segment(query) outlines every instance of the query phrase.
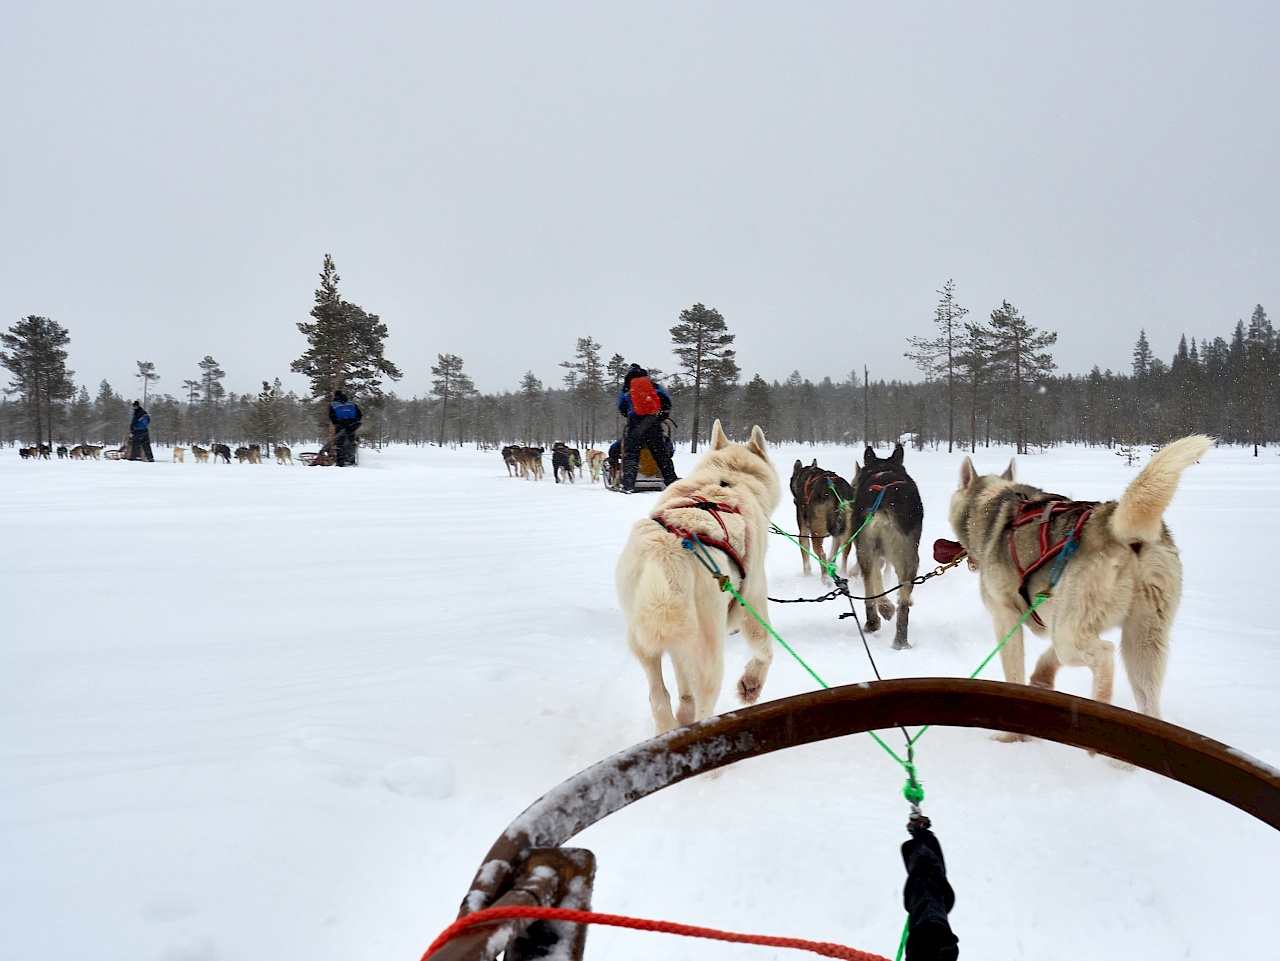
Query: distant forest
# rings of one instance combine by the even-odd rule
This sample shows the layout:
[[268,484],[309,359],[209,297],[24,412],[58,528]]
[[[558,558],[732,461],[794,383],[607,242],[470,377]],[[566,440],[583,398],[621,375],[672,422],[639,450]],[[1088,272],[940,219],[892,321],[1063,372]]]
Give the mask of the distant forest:
[[[1137,338],[1128,372],[1094,369],[1085,375],[1057,374],[1051,352],[1057,334],[1037,330],[1007,301],[980,322],[967,321],[950,281],[941,290],[932,336],[906,338],[904,353],[923,371],[917,382],[876,380],[855,369],[842,381],[811,381],[796,370],[784,381],[767,382],[758,374],[743,383],[726,321],[717,311],[696,303],[671,327],[673,371],[649,370],[673,397],[672,432],[677,443],[705,442],[717,417],[732,436],[743,436],[757,423],[774,442],[879,445],[906,438],[917,446],[963,449],[1010,443],[1022,451],[1071,443],[1106,446],[1160,443],[1196,431],[1257,449],[1280,438],[1280,343],[1261,304],[1226,337],[1183,337],[1169,361],[1153,356],[1144,331]],[[558,385],[550,387],[529,371],[514,390],[491,394],[476,391],[460,357],[440,353],[428,395],[404,398],[383,386],[400,375],[381,353],[387,326],[338,295],[336,270],[327,256],[310,323],[297,324],[309,348],[290,368],[309,377],[312,389],[307,397],[284,391],[278,378],[253,395],[226,391],[225,373],[211,355],[200,361],[178,395],[154,389],[161,377],[150,362],[138,361],[137,383],[124,392],[103,380],[92,393],[65,366],[70,333],[52,319],[31,315],[0,335],[0,361],[13,377],[0,401],[0,444],[122,444],[128,429],[130,399],[146,397],[154,443],[307,444],[327,437],[327,401],[338,385],[352,393],[364,411],[364,444],[547,445],[557,440],[581,447],[606,447],[624,426],[613,405],[628,361],[616,353],[604,360],[602,344],[580,337]]]

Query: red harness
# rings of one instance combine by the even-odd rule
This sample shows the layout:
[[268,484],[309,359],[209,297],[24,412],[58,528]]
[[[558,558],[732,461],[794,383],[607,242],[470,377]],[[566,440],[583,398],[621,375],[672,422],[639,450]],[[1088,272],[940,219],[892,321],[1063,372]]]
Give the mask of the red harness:
[[723,539],[714,538],[669,524],[662,517],[655,516],[650,518],[669,532],[681,539],[698,542],[709,547],[713,547],[725,553],[734,564],[745,581],[745,566],[741,557],[731,544],[727,528],[720,514],[725,513],[742,514],[738,508],[721,504],[695,495],[691,498],[693,503],[679,506],[704,510],[718,522],[724,534]]
[[[1096,503],[1055,500],[1030,502],[1024,498],[1012,524],[1010,539],[1011,558],[1020,575],[1019,592],[1029,607],[1031,602],[1027,589],[1027,583],[1030,577],[1059,555],[1070,540],[1078,540],[1084,525],[1093,512]],[[1040,556],[1024,568],[1018,555],[1016,539],[1016,533],[1019,528],[1032,523],[1040,524],[1039,538]],[[1055,543],[1050,543],[1052,521],[1061,515],[1078,511],[1079,515],[1071,529]],[[1044,623],[1036,612],[1032,612],[1032,618],[1043,628]]]
[[[892,487],[904,484],[905,480],[896,480],[886,484],[870,484],[867,488],[868,491],[877,492],[885,491]],[[870,479],[874,481],[875,479],[884,476],[890,472],[882,469],[870,475]]]
[[833,479],[838,479],[839,475],[831,471],[824,471],[814,475],[807,480],[804,486],[803,495],[804,502],[806,507],[810,505],[812,496],[811,485],[817,481],[826,481],[829,485]]

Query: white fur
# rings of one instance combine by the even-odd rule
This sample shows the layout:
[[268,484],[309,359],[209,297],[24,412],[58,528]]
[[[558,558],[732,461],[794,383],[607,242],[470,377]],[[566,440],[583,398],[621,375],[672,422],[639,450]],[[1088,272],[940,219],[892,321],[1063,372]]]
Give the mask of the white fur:
[[[1168,657],[1169,631],[1180,599],[1182,580],[1180,557],[1162,518],[1176,490],[1182,472],[1208,450],[1213,440],[1197,434],[1174,442],[1157,453],[1117,500],[1100,504],[1082,532],[1079,547],[1066,566],[1061,581],[1038,610],[1046,627],[1026,622],[1035,634],[1050,634],[1052,645],[1038,660],[1029,683],[1051,689],[1061,666],[1087,666],[1093,674],[1092,697],[1110,703],[1113,688],[1115,644],[1100,637],[1103,631],[1121,628],[1121,654],[1140,711],[1159,718],[1160,696]],[[1012,463],[1001,477],[979,475],[967,457],[961,467],[959,488],[953,496],[950,511],[953,528],[980,571],[980,591],[998,639],[1013,631],[1000,654],[1007,682],[1025,683],[1025,658],[1022,628],[1013,628],[1027,608],[1018,592],[1019,576],[1010,559],[1008,490],[1012,488],[1032,497],[1041,492],[1015,483]],[[1035,538],[1033,528],[1018,537]]]
[[[759,696],[772,659],[771,639],[765,628],[741,608],[679,539],[649,518],[635,523],[616,569],[618,597],[628,623],[628,643],[649,678],[649,696],[657,734],[713,715],[724,675],[724,639],[730,631],[741,630],[753,653],[738,684],[739,699],[752,704]],[[744,599],[767,621],[768,617],[764,563],[770,518],[781,499],[781,483],[768,456],[763,432],[756,426],[747,445],[731,444],[716,420],[709,451],[687,476],[670,485],[660,496],[650,517],[661,515],[673,525],[718,539],[725,538],[718,522],[705,510],[687,507],[695,496],[739,509],[740,513],[721,513],[732,544],[743,560],[747,577],[742,581],[732,561],[717,549],[709,550],[716,564],[730,577]],[[662,655],[669,657],[674,668],[680,704],[674,714],[662,672]]]

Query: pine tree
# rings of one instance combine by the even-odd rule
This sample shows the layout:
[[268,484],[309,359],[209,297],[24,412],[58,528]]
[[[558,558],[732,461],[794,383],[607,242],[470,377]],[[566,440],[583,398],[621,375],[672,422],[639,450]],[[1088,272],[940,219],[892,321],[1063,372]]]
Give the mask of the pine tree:
[[768,436],[772,430],[773,414],[772,391],[769,384],[757,373],[746,385],[742,392],[738,408],[738,422],[744,432],[749,426],[759,426]]
[[978,415],[983,392],[986,388],[991,375],[994,355],[994,342],[991,330],[981,322],[965,323],[963,343],[956,357],[956,366],[968,384],[970,399],[970,419],[969,448],[971,452],[976,451],[978,444]]
[[907,339],[914,349],[905,353],[928,378],[945,374],[947,382],[948,420],[948,452],[953,451],[955,410],[955,378],[959,363],[958,356],[965,342],[965,331],[962,320],[969,310],[958,305],[954,297],[954,280],[949,279],[942,290],[935,291],[942,296],[935,310],[934,322],[939,334],[934,339],[912,337]]
[[0,351],[0,364],[12,373],[11,385],[6,392],[20,397],[26,409],[29,428],[33,431],[37,445],[53,443],[54,403],[74,396],[73,372],[66,368],[67,352],[64,348],[70,339],[68,331],[47,317],[30,315],[0,335],[0,345],[7,349]]
[[376,315],[366,313],[361,307],[342,300],[338,290],[339,276],[331,256],[326,253],[320,278],[320,286],[315,293],[315,305],[310,312],[313,323],[298,322],[297,326],[307,339],[309,346],[306,352],[291,364],[291,369],[310,379],[312,396],[328,400],[334,391],[342,389],[352,396],[375,397],[381,393],[381,379],[399,380],[401,371],[383,355],[384,343],[389,331]]
[[1132,466],[1137,463],[1140,458],[1140,454],[1138,450],[1138,441],[1136,433],[1132,426],[1126,426],[1119,445],[1115,451],[1116,455],[1124,459],[1126,466]]
[[100,382],[94,404],[97,421],[97,432],[99,441],[104,444],[115,443],[128,426],[128,406],[105,379]]
[[1001,307],[991,313],[990,327],[994,348],[993,358],[995,370],[1007,377],[1013,387],[1016,451],[1020,454],[1027,453],[1023,388],[1034,384],[1046,377],[1055,369],[1056,365],[1046,348],[1056,343],[1057,334],[1053,332],[1042,332],[1030,325],[1016,309],[1005,300]]
[[455,414],[462,400],[477,393],[471,378],[463,371],[463,359],[453,354],[438,354],[438,364],[431,367],[433,378],[431,394],[441,401],[442,407],[438,440],[438,446],[444,446],[449,413],[449,404],[452,399],[455,404]]
[[[735,335],[728,333],[724,319],[718,311],[698,303],[680,313],[678,324],[670,329],[676,355],[690,383],[693,401],[691,452],[696,453],[700,429],[700,409],[704,392],[716,394],[737,381],[739,370],[735,360],[736,352],[729,346],[735,341]],[[652,367],[649,375],[656,376]]]
[[568,370],[565,379],[566,385],[579,402],[580,440],[584,437],[587,445],[594,445],[596,438],[597,415],[603,405],[606,389],[606,370],[600,359],[601,345],[589,336],[577,339],[574,360],[561,362],[560,366]]
[[135,376],[143,382],[143,393],[142,406],[146,409],[148,402],[148,391],[150,383],[160,380],[160,375],[155,373],[155,364],[152,362],[137,361],[138,372]]
[[93,418],[93,402],[86,388],[82,385],[71,406],[70,417],[70,428],[73,440],[80,445],[88,444]]
[[542,382],[529,370],[522,378],[519,391],[523,411],[522,424],[522,434],[525,444],[532,446],[542,438],[540,430],[542,418],[544,399]]
[[245,431],[249,439],[260,444],[264,455],[270,455],[275,447],[286,434],[287,426],[287,417],[284,410],[285,402],[282,384],[279,378],[275,378],[273,383],[262,381],[262,389],[253,403]]
[[199,380],[200,388],[199,402],[201,406],[200,423],[201,431],[204,437],[217,441],[221,436],[221,423],[220,410],[222,402],[226,396],[226,390],[221,380],[227,375],[211,355],[207,355],[197,364],[201,371]]

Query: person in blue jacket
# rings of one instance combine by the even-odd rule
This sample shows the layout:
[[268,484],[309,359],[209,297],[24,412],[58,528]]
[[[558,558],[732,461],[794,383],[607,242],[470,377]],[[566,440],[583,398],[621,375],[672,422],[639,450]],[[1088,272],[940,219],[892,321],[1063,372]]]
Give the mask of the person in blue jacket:
[[665,391],[649,379],[647,371],[634,363],[628,369],[617,403],[618,411],[627,418],[627,427],[623,442],[621,491],[633,494],[642,449],[649,448],[666,486],[678,479],[672,462],[669,442],[662,428],[662,422],[668,418],[671,408],[671,399]]
[[130,427],[130,450],[128,460],[139,460],[144,458],[148,462],[154,462],[149,436],[149,415],[136,399],[132,404],[132,415]]
[[356,440],[355,433],[362,424],[362,415],[358,406],[341,390],[335,390],[333,400],[329,406],[329,418],[334,427],[335,464],[340,467],[356,464]]

